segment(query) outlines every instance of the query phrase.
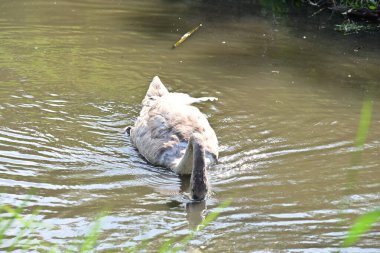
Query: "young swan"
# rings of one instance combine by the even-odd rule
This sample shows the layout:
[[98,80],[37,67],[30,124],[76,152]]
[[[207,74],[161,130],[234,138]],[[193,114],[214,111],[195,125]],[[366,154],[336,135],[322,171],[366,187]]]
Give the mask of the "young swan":
[[172,169],[174,171],[179,174],[191,174],[190,185],[192,198],[198,201],[202,200],[207,196],[208,188],[207,167],[217,162],[218,156],[218,142],[214,131],[205,116],[201,113],[199,109],[191,105],[198,102],[218,100],[217,98],[211,97],[194,98],[184,93],[179,93],[169,92],[157,75],[153,78],[145,97],[142,102],[142,110],[133,127],[128,127],[127,131],[130,135],[132,143],[138,150],[150,163]]

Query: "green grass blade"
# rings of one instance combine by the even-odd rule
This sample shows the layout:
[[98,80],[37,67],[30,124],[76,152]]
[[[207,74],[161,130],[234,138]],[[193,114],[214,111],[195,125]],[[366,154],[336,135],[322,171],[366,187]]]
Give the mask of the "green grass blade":
[[[19,220],[23,225],[23,226],[16,237],[12,243],[10,247],[11,252],[12,251],[18,246],[20,246],[19,243],[23,238],[24,236],[28,231],[30,228],[32,232],[33,230],[33,226],[35,226],[34,229],[38,228],[38,227],[40,223],[41,222],[35,221],[35,219],[40,211],[38,209],[34,210],[31,217],[26,220],[25,219],[24,217],[20,216]],[[23,243],[24,245],[28,245],[27,243]]]
[[369,99],[365,99],[362,106],[361,115],[358,129],[357,133],[356,142],[355,144],[358,149],[362,149],[364,145],[368,135],[368,132],[371,121],[372,113],[373,102]]
[[233,199],[228,199],[225,201],[220,205],[216,208],[217,209],[206,216],[206,217],[197,228],[199,232],[201,230],[208,225],[213,221],[220,215],[224,208],[228,207],[231,204],[232,200]]
[[356,149],[352,156],[351,165],[352,168],[348,171],[347,178],[347,185],[346,189],[347,193],[350,193],[354,186],[357,177],[358,171],[354,168],[361,163],[362,155],[365,143],[368,135],[369,129],[371,122],[373,107],[373,102],[370,97],[366,97],[363,102],[361,110],[360,119],[357,131],[357,134],[355,142],[355,147]]
[[378,209],[364,214],[359,217],[353,226],[350,230],[347,237],[346,238],[343,243],[343,247],[347,247],[351,246],[359,240],[361,236],[367,232],[372,226],[380,217],[380,209]]
[[4,223],[6,224],[0,228],[0,246],[1,244],[6,232],[12,225],[20,215],[23,209],[23,207],[20,207],[16,209],[14,209],[6,205],[4,205],[0,207],[0,210],[3,210],[13,215],[9,218],[8,222]]
[[32,243],[33,239],[31,238],[29,239],[25,240],[27,241],[22,241],[24,242],[20,245],[23,250],[22,252],[30,252],[30,250],[32,247],[41,245],[41,243],[38,243],[36,246],[36,243]]
[[24,225],[20,230],[19,232],[18,230],[18,235],[16,237],[13,241],[9,248],[10,248],[11,251],[14,251],[16,247],[17,247],[19,243],[23,238],[26,233],[33,223],[33,221],[30,221],[25,224]]
[[54,246],[50,248],[48,252],[49,253],[56,253],[58,250],[59,249],[55,246]]
[[173,237],[172,239],[167,240],[160,248],[158,252],[161,253],[165,253],[170,251],[170,248],[174,242],[174,241]]
[[81,253],[88,252],[94,248],[97,241],[98,237],[100,233],[101,223],[101,217],[105,216],[103,215],[101,215],[95,222],[93,226],[85,238],[79,250],[79,253]]
[[[131,246],[128,247],[123,249],[123,252],[127,253],[140,252],[147,247],[148,243],[148,239],[143,239],[140,244]],[[126,242],[131,242],[132,239],[130,239]]]

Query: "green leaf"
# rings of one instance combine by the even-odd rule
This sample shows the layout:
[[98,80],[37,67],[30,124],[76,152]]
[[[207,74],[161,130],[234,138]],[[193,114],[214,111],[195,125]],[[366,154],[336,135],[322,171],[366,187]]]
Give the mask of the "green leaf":
[[96,243],[99,235],[100,234],[101,222],[101,217],[105,216],[102,213],[96,220],[93,226],[85,238],[79,250],[79,253],[83,253],[88,252],[94,249]]
[[347,237],[344,241],[343,243],[343,247],[347,247],[351,246],[359,240],[361,236],[367,232],[372,226],[380,217],[380,209],[376,209],[378,210],[371,211],[362,215],[358,218],[353,226],[350,230]]
[[[10,206],[4,205],[0,207],[0,210],[4,210],[8,213],[12,215],[9,219],[5,224],[5,225],[0,228],[0,246],[2,243],[2,241],[5,236],[7,230],[9,230],[15,221],[21,217],[20,214],[23,210],[23,207],[19,207],[16,209],[11,208]],[[1,223],[0,225],[2,225]]]
[[173,238],[168,240],[160,247],[160,248],[158,252],[161,253],[169,252],[172,245],[174,243],[174,239]]
[[371,10],[376,10],[377,8],[377,7],[373,5],[369,5],[368,8]]

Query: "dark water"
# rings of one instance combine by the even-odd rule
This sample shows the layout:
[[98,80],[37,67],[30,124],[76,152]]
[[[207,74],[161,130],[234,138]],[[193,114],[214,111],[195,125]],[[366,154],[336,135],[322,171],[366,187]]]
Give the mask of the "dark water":
[[[122,249],[148,242],[146,249],[153,252],[166,240],[187,235],[204,217],[226,199],[233,197],[233,202],[222,214],[191,241],[187,250],[196,252],[336,252],[356,216],[380,206],[380,152],[379,79],[380,53],[379,34],[373,33],[345,36],[334,31],[329,23],[303,16],[275,17],[265,9],[250,11],[247,6],[213,8],[201,1],[0,1],[0,203],[16,206],[26,203],[26,218],[36,209],[41,209],[35,218],[47,225],[30,234],[37,244],[36,251],[41,251],[47,243],[65,247],[81,240],[99,213],[108,210],[102,222],[102,232],[96,249],[103,252],[118,252]],[[128,137],[121,133],[122,128],[133,123],[148,85],[154,75],[159,75],[171,90],[189,93],[193,96],[217,96],[219,102],[201,105],[220,141],[220,163],[209,171],[213,194],[204,205],[190,205],[184,196],[189,183],[173,173],[147,164],[132,147]],[[372,89],[373,116],[361,163],[352,167],[355,140],[363,101],[368,89]],[[380,252],[380,227],[378,223],[357,245],[341,252]],[[204,26],[179,48],[172,50],[171,45],[183,34],[200,23]],[[7,237],[11,241],[14,230]]]

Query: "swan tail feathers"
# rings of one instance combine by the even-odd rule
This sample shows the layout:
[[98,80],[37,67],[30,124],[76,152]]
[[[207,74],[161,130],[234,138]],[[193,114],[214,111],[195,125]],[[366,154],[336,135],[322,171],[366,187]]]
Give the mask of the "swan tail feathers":
[[169,92],[158,76],[155,76],[150,84],[149,88],[146,94],[146,97],[160,97],[169,93]]

